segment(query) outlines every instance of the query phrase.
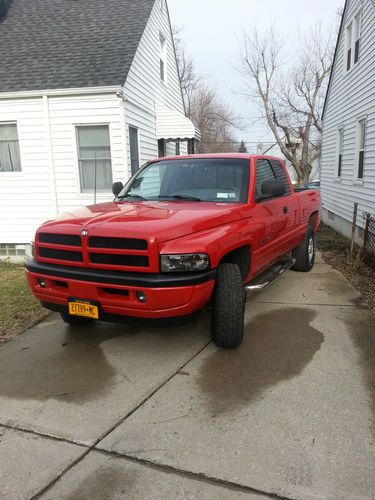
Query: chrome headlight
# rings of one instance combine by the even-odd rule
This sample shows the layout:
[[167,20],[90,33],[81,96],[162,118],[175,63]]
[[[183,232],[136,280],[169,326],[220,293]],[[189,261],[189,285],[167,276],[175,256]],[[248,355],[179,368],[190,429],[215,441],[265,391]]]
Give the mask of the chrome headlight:
[[161,272],[181,272],[198,271],[202,271],[206,270],[210,268],[210,262],[208,254],[174,254],[170,255],[161,255],[160,261],[161,263]]

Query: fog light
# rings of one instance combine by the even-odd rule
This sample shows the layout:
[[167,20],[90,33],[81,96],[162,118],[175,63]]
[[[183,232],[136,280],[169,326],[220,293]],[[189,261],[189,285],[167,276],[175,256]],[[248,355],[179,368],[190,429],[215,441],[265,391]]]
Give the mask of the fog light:
[[144,292],[138,291],[136,294],[137,298],[140,302],[145,303],[146,301],[146,296]]
[[45,279],[41,278],[38,278],[38,285],[43,288],[47,287],[46,286],[46,282]]

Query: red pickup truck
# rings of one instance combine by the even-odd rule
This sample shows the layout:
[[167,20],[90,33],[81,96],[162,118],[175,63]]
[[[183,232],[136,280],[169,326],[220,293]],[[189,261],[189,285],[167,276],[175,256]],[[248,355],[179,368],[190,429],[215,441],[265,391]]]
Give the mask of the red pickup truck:
[[235,347],[242,343],[246,291],[264,289],[288,269],[307,272],[313,267],[315,255],[314,237],[320,221],[321,209],[320,191],[314,190],[294,191],[285,166],[278,158],[237,154],[219,154],[157,159],[146,164],[123,186],[121,182],[113,185],[114,201],[82,208],[45,223],[36,231],[33,256],[26,264],[28,281],[34,294],[46,308],[60,312],[64,321],[73,324],[81,324],[95,319],[113,321],[123,317],[162,318],[190,315],[212,302],[211,336],[218,346]]

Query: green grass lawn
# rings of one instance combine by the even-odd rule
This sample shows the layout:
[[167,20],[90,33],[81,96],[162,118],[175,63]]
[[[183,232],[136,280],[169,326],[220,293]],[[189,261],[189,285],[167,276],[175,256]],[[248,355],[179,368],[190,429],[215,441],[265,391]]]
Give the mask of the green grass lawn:
[[24,330],[29,326],[46,315],[47,311],[41,307],[39,303],[33,296],[28,286],[23,266],[5,263],[0,261],[0,344],[15,336]]

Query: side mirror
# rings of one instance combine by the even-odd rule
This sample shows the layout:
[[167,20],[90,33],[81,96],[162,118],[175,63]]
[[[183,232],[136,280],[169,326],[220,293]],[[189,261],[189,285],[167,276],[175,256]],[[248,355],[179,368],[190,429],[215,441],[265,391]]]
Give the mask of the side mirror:
[[259,201],[271,198],[280,197],[284,195],[286,191],[286,188],[284,183],[280,181],[276,180],[270,180],[262,183],[261,188],[262,192],[262,196],[258,197],[258,201]]
[[122,182],[114,182],[112,186],[112,193],[113,193],[115,197],[117,197],[121,191],[122,191],[124,187]]

